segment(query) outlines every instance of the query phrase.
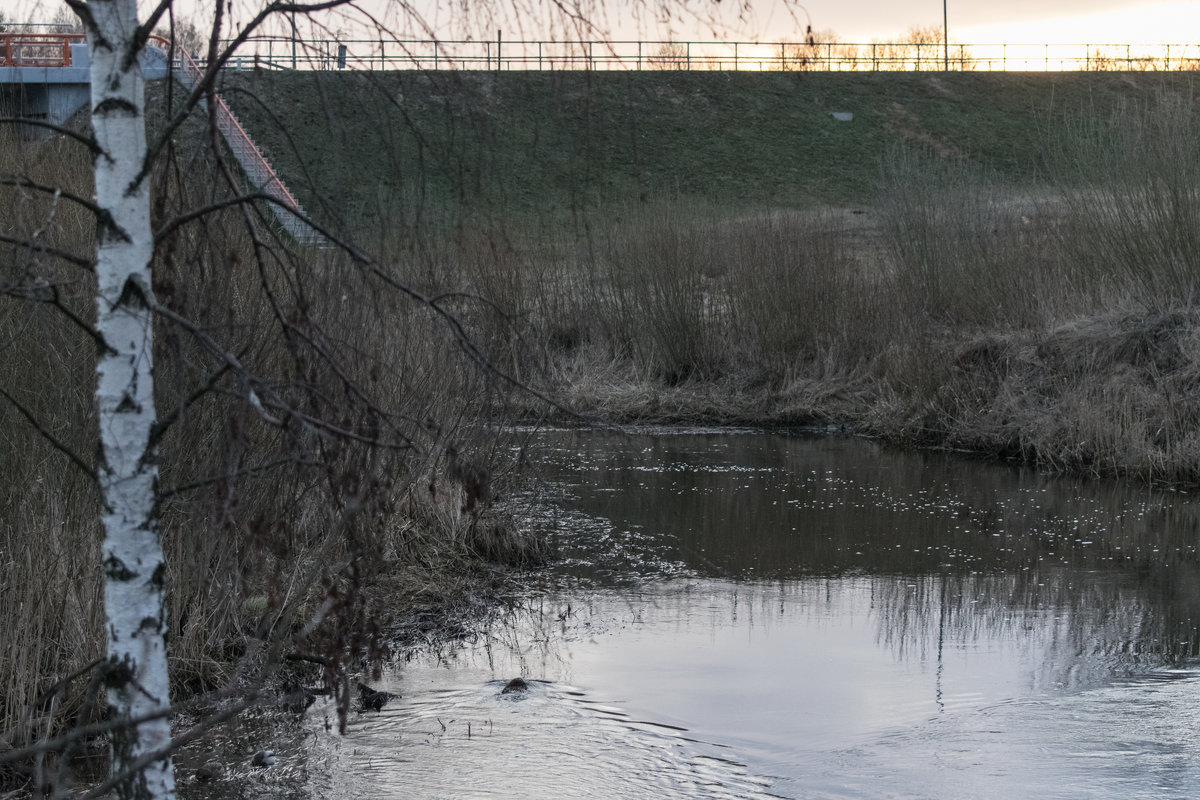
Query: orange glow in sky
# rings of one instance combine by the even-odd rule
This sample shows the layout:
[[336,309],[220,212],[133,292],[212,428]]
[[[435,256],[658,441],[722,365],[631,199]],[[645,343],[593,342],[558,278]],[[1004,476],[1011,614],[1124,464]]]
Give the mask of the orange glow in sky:
[[[769,42],[802,41],[807,23],[819,32],[832,31],[841,42],[864,43],[899,40],[912,27],[941,29],[945,4],[951,43],[968,44],[1173,44],[1200,43],[1200,0],[877,0],[749,0],[745,2],[706,0],[561,0],[562,8],[578,8],[595,27],[584,36],[579,28],[551,19],[560,0],[486,0],[468,3],[463,0],[356,0],[351,7],[318,16],[320,29],[345,35],[371,33],[371,26],[353,8],[362,8],[384,23],[393,35],[403,38],[494,39],[501,28],[506,38],[536,40],[569,39],[664,40]],[[0,5],[13,7],[10,16],[47,20],[62,4],[62,0],[0,0]],[[211,18],[214,0],[176,0],[176,8],[182,15]],[[268,0],[231,0],[232,19],[246,21]],[[154,7],[160,0],[138,0],[144,11]],[[425,24],[421,24],[401,8],[417,12]],[[671,10],[665,19],[661,9]]]
[[[1142,3],[1135,0],[945,0],[951,41],[966,44],[1019,43],[1079,43],[1179,44],[1200,42],[1200,3],[1195,0],[1160,0]],[[782,0],[752,0],[753,15],[743,23],[744,33],[756,33],[761,40],[795,37],[810,20],[815,31],[833,30],[843,42],[865,43],[895,39],[914,27],[942,29],[943,21],[943,0],[806,0],[801,7]]]

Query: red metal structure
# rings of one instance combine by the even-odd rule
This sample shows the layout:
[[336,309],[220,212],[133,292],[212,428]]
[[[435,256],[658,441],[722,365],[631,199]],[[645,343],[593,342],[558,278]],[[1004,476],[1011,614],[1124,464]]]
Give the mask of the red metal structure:
[[0,67],[64,67],[72,65],[71,44],[84,42],[85,38],[82,34],[41,34],[19,33],[0,33]]
[[[210,96],[217,127],[252,185],[278,202],[271,204],[271,211],[287,231],[300,242],[311,243],[323,240],[312,228],[302,221],[303,209],[221,97],[214,92]],[[72,46],[86,42],[86,37],[81,34],[3,33],[0,37],[0,67],[44,68],[49,69],[77,66],[72,60]],[[161,59],[171,58],[167,74],[174,74],[187,89],[194,89],[204,77],[204,72],[186,50],[177,46],[172,50],[170,40],[152,34],[148,39],[148,45],[161,52]]]
[[[214,92],[212,98],[215,105],[215,122],[237,160],[254,183],[266,193],[276,198],[286,206],[298,212],[302,212],[301,206],[274,170],[222,98]],[[193,88],[203,79],[204,73],[187,51],[176,46],[175,51],[176,64],[175,71],[184,85]],[[170,41],[157,36],[151,36],[148,43],[169,53]]]

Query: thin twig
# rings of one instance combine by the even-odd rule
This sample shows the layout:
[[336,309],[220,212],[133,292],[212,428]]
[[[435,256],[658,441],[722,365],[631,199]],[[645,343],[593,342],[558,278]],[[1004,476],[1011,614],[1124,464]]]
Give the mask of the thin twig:
[[44,253],[80,267],[90,272],[94,272],[94,263],[89,259],[83,258],[42,244],[31,239],[23,240],[0,234],[0,243],[8,244],[35,252]]
[[[14,289],[5,288],[2,293],[31,302],[35,302],[53,306],[93,340],[99,353],[115,354],[116,351],[109,346],[101,333],[70,309],[63,303],[56,285],[50,284],[36,287],[32,292],[27,290],[21,291]],[[35,293],[44,290],[49,292],[49,297],[38,297]]]
[[7,391],[0,387],[0,394],[12,404],[27,420],[38,434],[54,447],[62,453],[94,482],[98,482],[98,476],[95,470],[85,462],[66,445],[53,436],[40,422],[32,412],[27,409]]
[[93,138],[85,136],[67,127],[39,120],[21,117],[0,117],[0,124],[25,124],[50,130],[59,133],[75,140],[85,145],[94,156],[102,156],[103,152],[99,145]]
[[202,479],[174,487],[159,490],[156,498],[158,502],[173,496],[209,486],[237,477],[244,477],[266,471],[293,464],[298,464],[302,466],[316,466],[312,462],[298,461],[293,458],[283,458],[250,467],[243,468],[231,473],[224,473],[220,475]]
[[50,186],[36,183],[27,177],[6,177],[0,178],[0,186],[8,186],[27,189],[67,199],[85,208],[99,217],[107,215],[106,211],[90,200],[64,190],[60,187]]
[[167,758],[173,753],[185,745],[195,740],[213,728],[238,715],[256,703],[256,696],[252,695],[204,720],[173,739],[166,746],[146,753],[126,764],[120,773],[111,776],[82,796],[79,800],[90,800],[107,795],[112,789],[136,775],[149,765]]
[[214,389],[221,377],[231,370],[233,366],[224,362],[205,382],[202,386],[195,390],[169,413],[157,419],[152,427],[149,439],[150,448],[155,447],[172,424],[174,424],[187,408]]

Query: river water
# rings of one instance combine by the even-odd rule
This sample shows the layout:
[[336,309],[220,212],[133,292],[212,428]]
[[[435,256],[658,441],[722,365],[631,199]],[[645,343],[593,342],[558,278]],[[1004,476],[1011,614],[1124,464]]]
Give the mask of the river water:
[[[383,686],[405,696],[378,713],[355,716],[345,739],[324,733],[325,709],[311,709],[303,752],[314,795],[343,798],[1016,798],[1179,798],[1200,796],[1199,524],[1191,496],[1044,476],[939,453],[897,453],[858,438],[753,433],[659,431],[638,436],[553,431],[540,437],[538,455],[554,511],[530,521],[554,532],[562,558],[539,593],[470,642],[390,669]],[[527,692],[502,694],[505,681],[519,675],[531,681]]]

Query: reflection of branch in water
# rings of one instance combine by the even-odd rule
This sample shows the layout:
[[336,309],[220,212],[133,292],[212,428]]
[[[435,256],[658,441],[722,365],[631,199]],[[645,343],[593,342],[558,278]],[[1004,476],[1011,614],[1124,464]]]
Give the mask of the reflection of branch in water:
[[[925,576],[873,576],[748,583],[702,580],[674,581],[639,592],[604,592],[540,598],[504,614],[484,635],[476,657],[495,674],[551,675],[569,680],[573,672],[572,650],[576,642],[632,624],[649,630],[707,632],[714,638],[723,630],[745,630],[747,636],[770,635],[775,628],[795,637],[799,621],[814,630],[840,619],[872,619],[877,645],[899,662],[933,664],[935,702],[944,709],[942,691],[948,654],[965,650],[994,655],[1003,652],[1027,665],[1034,689],[1083,687],[1118,675],[1142,672],[1186,657],[1196,646],[1194,633],[1179,639],[1152,594],[1121,575],[1048,570],[1038,573]],[[573,607],[569,618],[563,612],[568,601]]]
[[1041,654],[1034,676],[1038,685],[1066,687],[1094,682],[1098,677],[1144,670],[1187,657],[1196,647],[1195,634],[1184,640],[1172,633],[1171,615],[1164,615],[1158,604],[1127,579],[1111,574],[1084,575],[1063,571],[964,576],[940,576],[872,581],[873,611],[878,626],[877,641],[899,660],[925,660],[925,647],[936,642],[939,664],[944,645],[1014,647]]
[[[578,516],[605,524],[601,553],[636,551],[645,563],[680,564],[684,571],[713,578],[731,575],[796,581],[807,575],[915,576],[871,578],[881,600],[876,610],[880,641],[900,658],[922,658],[935,641],[929,628],[930,603],[946,596],[936,611],[943,645],[990,639],[1014,641],[1032,626],[1068,661],[1071,652],[1109,660],[1116,666],[1199,655],[1195,619],[1200,619],[1200,563],[1194,531],[1200,528],[1200,508],[1174,494],[1092,481],[1051,479],[1026,470],[980,465],[940,454],[887,452],[872,444],[854,441],[757,435],[574,437],[555,452],[568,455]],[[575,540],[585,559],[590,532]],[[629,573],[649,577],[630,563]]]
[[947,606],[946,608],[947,581],[942,579],[939,603],[939,614],[937,648],[937,663],[935,681],[935,702],[940,712],[944,712],[945,708],[943,697],[944,652]]

